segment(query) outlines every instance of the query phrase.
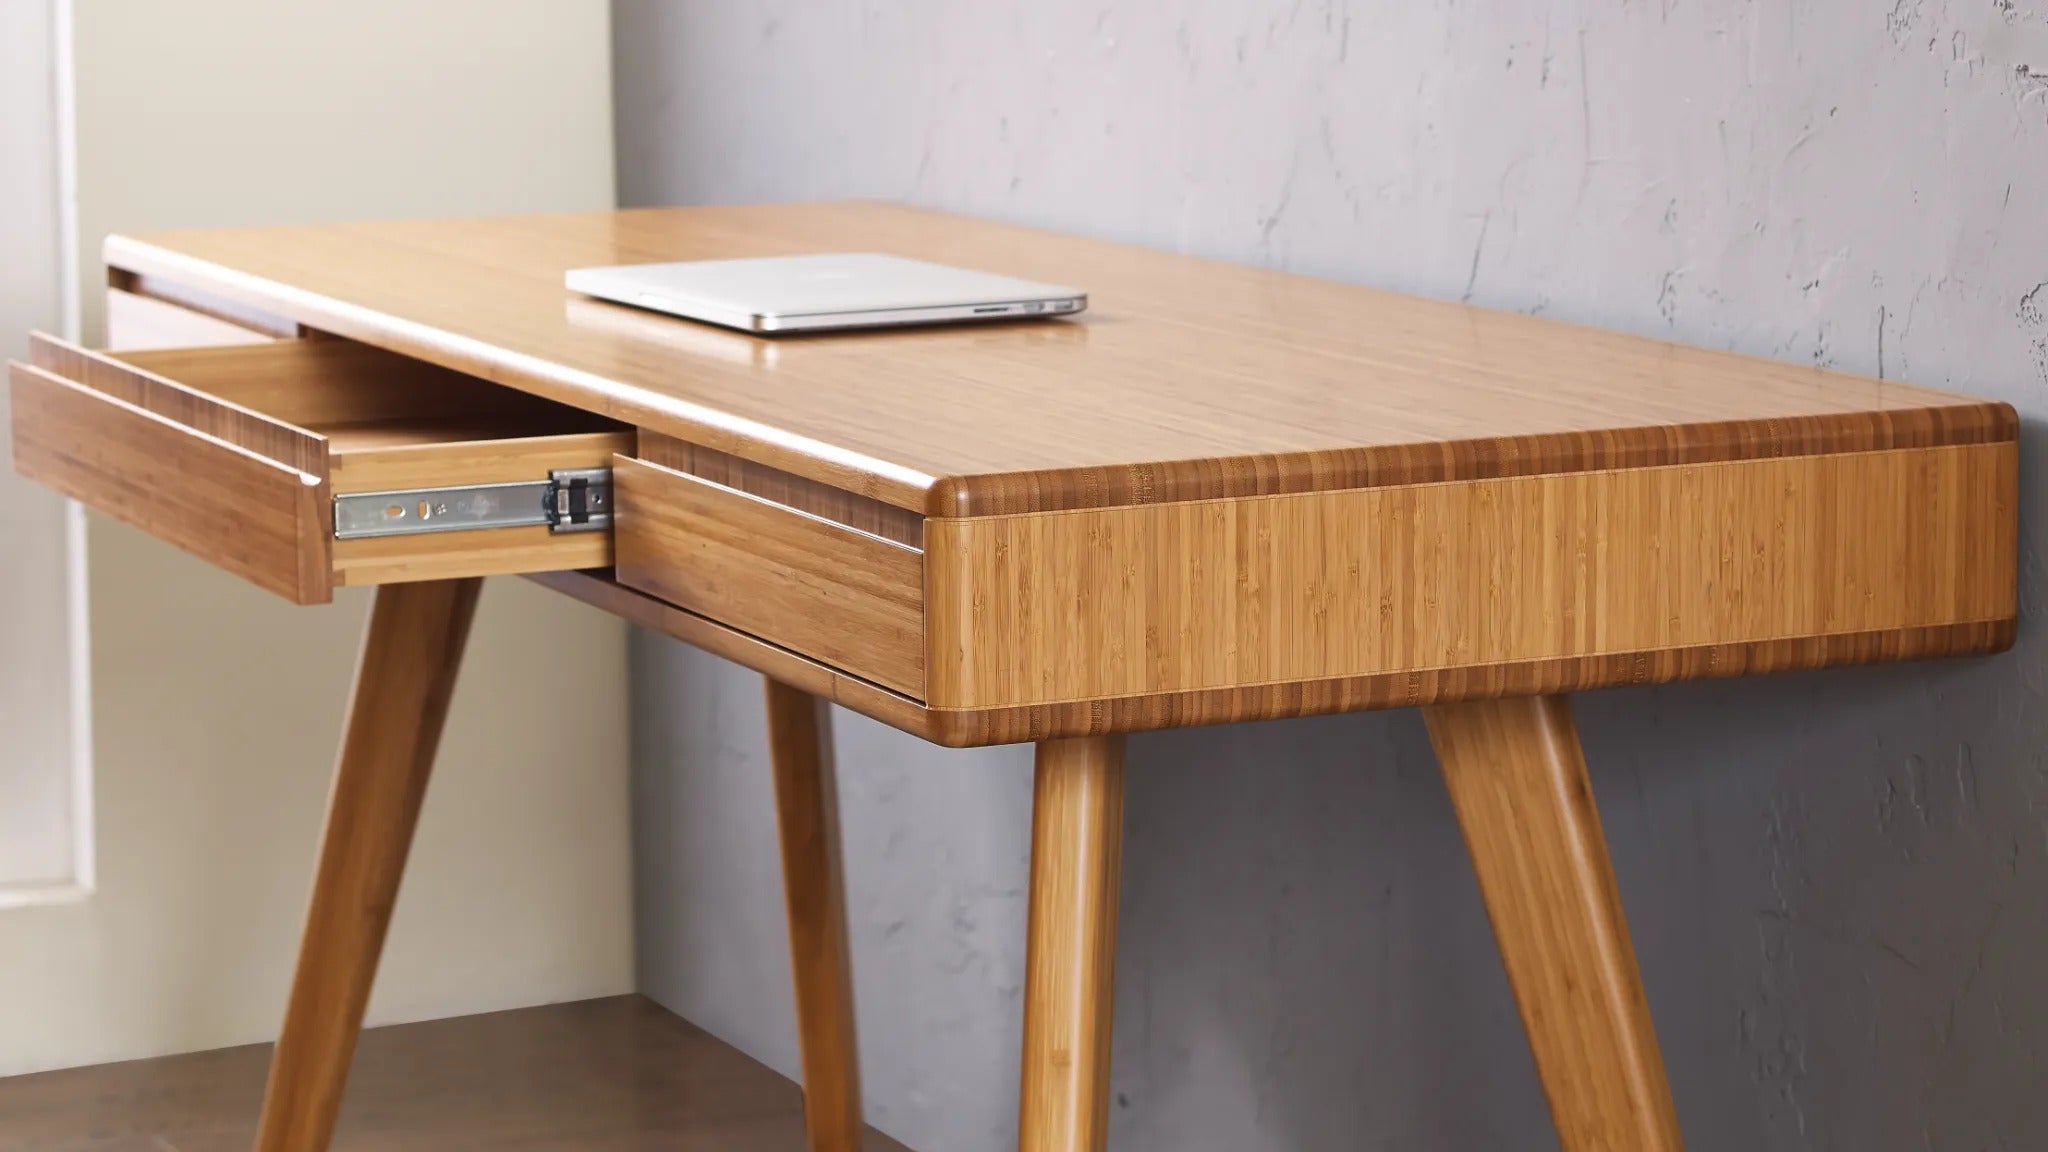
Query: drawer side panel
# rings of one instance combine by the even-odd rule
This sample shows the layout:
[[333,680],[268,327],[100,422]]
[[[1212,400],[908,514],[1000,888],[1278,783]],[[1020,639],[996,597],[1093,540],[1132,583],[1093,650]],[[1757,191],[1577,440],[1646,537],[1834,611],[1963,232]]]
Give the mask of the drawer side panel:
[[[33,366],[125,403],[310,474],[324,477],[328,465],[326,444],[320,437],[263,413],[230,403],[176,380],[36,332],[30,338],[30,355]],[[276,345],[227,348],[225,353],[271,353]],[[224,351],[208,349],[199,354],[220,356]]]

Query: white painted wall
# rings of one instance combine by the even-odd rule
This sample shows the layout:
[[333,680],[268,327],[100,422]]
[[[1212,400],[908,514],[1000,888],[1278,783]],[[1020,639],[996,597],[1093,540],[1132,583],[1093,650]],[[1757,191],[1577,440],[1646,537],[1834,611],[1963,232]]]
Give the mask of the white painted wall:
[[[119,525],[95,518],[89,531],[99,855],[99,892],[83,904],[0,912],[0,1074],[268,1039],[280,1020],[366,594],[342,591],[332,606],[298,609]],[[109,229],[602,208],[612,204],[608,11],[594,0],[362,0],[346,5],[280,5],[268,0],[85,0],[76,10],[79,206],[90,334],[102,279],[92,257]],[[632,987],[622,625],[522,582],[505,578],[487,586],[370,1010],[373,1024],[626,992]]]
[[[74,897],[90,884],[89,795],[85,793],[86,742],[73,726],[85,713],[82,701],[74,707],[73,637],[72,589],[67,555],[78,528],[60,497],[13,475],[7,438],[0,437],[0,650],[0,855],[0,909],[25,901]],[[25,350],[28,329],[59,330],[63,323],[61,300],[60,124],[56,0],[23,0],[0,7],[0,171],[8,174],[0,183],[0,352],[13,359]],[[0,388],[0,431],[5,429],[7,399]]]

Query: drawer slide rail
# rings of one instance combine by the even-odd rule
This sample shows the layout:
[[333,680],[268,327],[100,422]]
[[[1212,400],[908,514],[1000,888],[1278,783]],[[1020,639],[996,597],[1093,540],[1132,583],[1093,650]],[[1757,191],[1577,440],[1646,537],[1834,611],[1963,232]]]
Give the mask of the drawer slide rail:
[[348,494],[334,497],[335,538],[342,540],[513,527],[546,526],[556,533],[608,530],[612,519],[611,471],[607,468],[553,470],[547,480]]

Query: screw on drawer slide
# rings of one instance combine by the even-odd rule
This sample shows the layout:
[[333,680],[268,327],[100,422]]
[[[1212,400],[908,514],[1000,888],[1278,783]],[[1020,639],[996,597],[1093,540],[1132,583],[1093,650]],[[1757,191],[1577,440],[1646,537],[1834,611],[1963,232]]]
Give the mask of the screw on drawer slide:
[[558,533],[607,530],[611,525],[612,507],[610,468],[553,470],[548,480],[349,494],[334,497],[335,538],[351,539],[543,525]]

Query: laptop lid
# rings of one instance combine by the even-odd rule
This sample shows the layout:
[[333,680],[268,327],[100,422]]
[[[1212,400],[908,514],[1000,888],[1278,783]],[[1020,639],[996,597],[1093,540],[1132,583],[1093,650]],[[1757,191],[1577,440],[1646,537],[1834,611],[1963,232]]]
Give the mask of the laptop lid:
[[1086,293],[1071,287],[1047,284],[878,253],[835,253],[799,256],[631,265],[571,270],[566,279],[568,289],[594,297],[748,331],[765,332],[1070,315],[1086,308]]

